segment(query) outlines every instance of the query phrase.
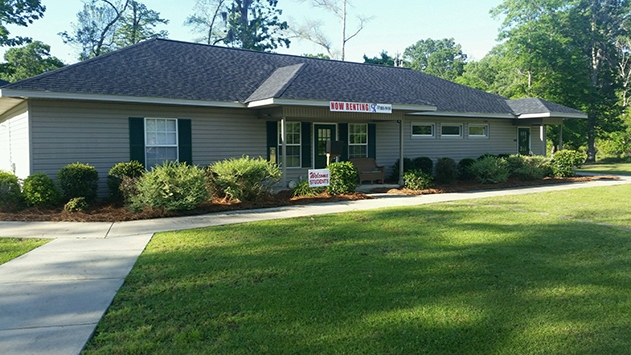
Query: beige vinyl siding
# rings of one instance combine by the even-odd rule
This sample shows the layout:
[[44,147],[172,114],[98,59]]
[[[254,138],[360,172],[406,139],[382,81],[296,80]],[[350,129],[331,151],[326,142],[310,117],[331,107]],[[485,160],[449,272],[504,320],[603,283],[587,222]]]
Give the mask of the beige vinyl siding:
[[199,165],[207,165],[215,161],[246,154],[253,157],[266,156],[266,145],[265,122],[257,119],[255,113],[244,110],[173,106],[169,105],[119,104],[63,101],[33,100],[30,105],[32,121],[33,161],[33,171],[43,172],[54,178],[61,167],[77,161],[94,165],[99,173],[99,196],[107,196],[106,177],[109,170],[116,163],[129,160],[130,150],[128,117],[179,118],[192,120],[193,163]]
[[531,129],[531,150],[534,155],[546,155],[546,126],[532,126]]
[[19,178],[23,179],[31,174],[30,144],[29,135],[29,115],[27,103],[22,103],[11,110],[4,115],[0,119],[0,170],[10,171],[15,173]]

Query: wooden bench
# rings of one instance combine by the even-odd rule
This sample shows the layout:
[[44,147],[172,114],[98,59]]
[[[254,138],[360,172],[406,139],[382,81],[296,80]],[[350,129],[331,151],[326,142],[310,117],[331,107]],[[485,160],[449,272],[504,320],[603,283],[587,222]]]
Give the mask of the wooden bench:
[[360,185],[363,181],[369,181],[372,183],[376,180],[380,182],[380,183],[384,183],[385,175],[385,167],[381,166],[377,166],[376,162],[374,158],[354,158],[349,161],[357,168],[359,175],[359,181]]

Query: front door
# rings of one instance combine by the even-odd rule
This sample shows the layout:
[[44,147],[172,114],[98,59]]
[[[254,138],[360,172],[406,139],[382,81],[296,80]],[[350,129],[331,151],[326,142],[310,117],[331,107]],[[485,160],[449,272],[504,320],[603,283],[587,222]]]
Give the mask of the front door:
[[518,128],[518,150],[519,154],[524,155],[529,155],[530,153],[530,134],[531,132],[530,128]]
[[327,140],[336,141],[336,125],[326,124],[314,124],[315,159],[314,168],[318,169],[327,168],[326,148],[326,144]]

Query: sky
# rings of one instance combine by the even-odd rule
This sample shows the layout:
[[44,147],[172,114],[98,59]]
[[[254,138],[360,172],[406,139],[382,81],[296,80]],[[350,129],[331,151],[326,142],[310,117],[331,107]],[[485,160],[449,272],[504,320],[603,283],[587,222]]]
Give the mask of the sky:
[[[356,29],[356,19],[359,14],[371,18],[360,33],[346,44],[346,61],[363,62],[363,55],[370,57],[378,56],[383,49],[392,56],[403,53],[406,48],[422,39],[454,38],[455,42],[461,44],[463,51],[470,59],[479,60],[495,45],[501,20],[492,18],[488,11],[500,4],[501,0],[354,0],[348,11],[349,20],[347,33],[353,33]],[[27,27],[8,26],[11,36],[27,36],[45,43],[51,46],[51,54],[68,64],[77,62],[79,48],[64,44],[58,33],[72,30],[72,24],[77,22],[77,14],[82,8],[83,4],[82,0],[42,0],[42,4],[47,7],[43,17]],[[183,25],[186,18],[193,13],[195,0],[141,0],[148,8],[159,12],[163,18],[168,19],[170,24],[156,28],[168,31],[170,39],[192,42],[196,36],[189,27]],[[289,25],[303,23],[309,18],[323,21],[326,32],[336,48],[340,48],[341,36],[341,24],[329,13],[311,7],[306,0],[278,0],[278,8],[282,10],[281,20],[288,21]],[[279,48],[275,52],[296,55],[326,53],[323,48],[304,40],[293,39],[289,48]],[[0,54],[4,54],[7,48],[2,48]]]

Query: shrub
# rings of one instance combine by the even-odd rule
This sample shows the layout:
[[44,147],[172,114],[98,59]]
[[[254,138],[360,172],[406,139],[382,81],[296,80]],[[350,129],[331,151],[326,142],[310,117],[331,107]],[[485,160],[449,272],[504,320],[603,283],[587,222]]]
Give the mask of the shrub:
[[327,188],[328,192],[333,195],[353,193],[358,184],[359,175],[355,166],[351,162],[345,161],[347,162],[335,162],[330,164],[328,168],[330,171],[330,184]]
[[510,174],[508,164],[504,159],[493,156],[487,156],[479,159],[470,166],[470,170],[478,182],[485,184],[490,183],[499,183],[507,181]]
[[[397,160],[391,168],[392,168],[392,172],[390,178],[393,181],[398,182],[399,178],[400,160],[401,159],[397,159]],[[413,163],[412,159],[406,158],[404,158],[404,173],[412,169]]]
[[552,168],[554,176],[561,177],[570,177],[574,175],[573,167],[580,167],[585,161],[587,157],[585,153],[573,150],[562,150],[555,153],[553,159],[552,164]]
[[76,197],[84,197],[86,202],[90,203],[96,200],[98,185],[98,173],[94,167],[87,164],[77,162],[67,165],[60,170],[57,175],[60,188],[61,188],[64,199],[69,200]]
[[[150,171],[139,178],[135,185],[137,193],[131,196],[131,207],[135,210],[140,210],[145,207],[160,208],[171,211],[180,210],[190,210],[195,208],[200,204],[208,200],[209,195],[205,173],[204,169],[184,163],[170,162],[165,162],[164,164],[156,166]],[[125,177],[124,180],[133,178]]]
[[115,165],[109,170],[107,178],[107,184],[111,199],[115,201],[120,201],[124,199],[124,196],[120,189],[120,186],[124,177],[135,178],[141,177],[146,171],[143,165],[137,161],[131,161],[129,162],[122,162]]
[[463,180],[470,180],[474,179],[474,175],[470,172],[470,166],[477,160],[469,158],[464,158],[459,161],[457,165],[458,175],[458,179]]
[[239,158],[234,158],[217,162],[209,167],[211,174],[211,185],[215,192],[221,196],[236,200],[249,201],[259,198],[265,194],[270,193],[272,188],[281,178],[282,174],[277,165],[262,158],[253,159],[246,156]]
[[85,198],[83,197],[77,197],[69,200],[64,206],[64,210],[68,212],[85,212],[89,205]]
[[433,186],[433,180],[432,176],[420,170],[410,170],[404,174],[403,178],[405,186],[406,187],[413,190],[423,190],[429,188]]
[[512,154],[505,158],[506,161],[508,165],[510,172],[513,173],[517,170],[525,166],[527,162],[528,157],[520,154]]
[[47,175],[43,173],[36,173],[27,177],[24,181],[23,188],[24,198],[27,204],[33,206],[53,205],[59,202],[61,197],[59,192],[52,179]]
[[315,196],[320,194],[326,190],[326,188],[324,187],[310,187],[309,185],[309,181],[303,179],[294,187],[293,191],[293,195],[294,197],[301,196]]
[[522,180],[540,180],[547,176],[550,176],[552,173],[551,169],[550,160],[542,156],[531,156],[529,157],[525,157],[523,165],[512,172],[514,176]]
[[0,209],[11,209],[19,207],[22,201],[22,195],[21,188],[19,184],[18,178],[12,173],[0,170]]
[[435,177],[437,182],[448,184],[452,182],[456,179],[458,172],[457,165],[453,159],[449,158],[438,158],[436,165],[436,172]]
[[418,157],[413,159],[409,170],[419,170],[431,176],[433,173],[433,160],[428,157]]

